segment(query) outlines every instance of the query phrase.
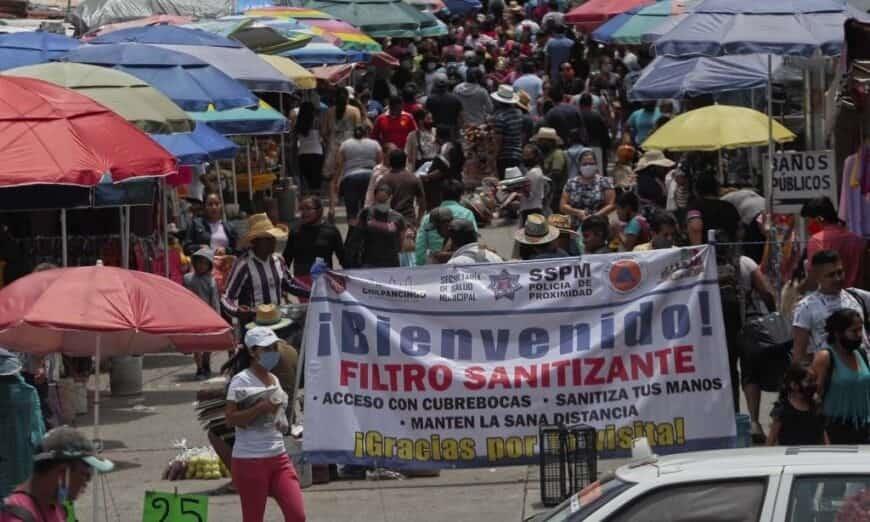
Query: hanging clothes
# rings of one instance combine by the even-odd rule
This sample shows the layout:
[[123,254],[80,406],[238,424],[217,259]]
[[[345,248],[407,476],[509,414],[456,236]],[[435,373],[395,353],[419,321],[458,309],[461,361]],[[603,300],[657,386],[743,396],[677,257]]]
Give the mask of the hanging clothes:
[[839,210],[839,218],[843,220],[850,231],[864,237],[870,237],[870,150],[865,146],[858,153],[848,156],[844,162],[842,183],[840,195]]

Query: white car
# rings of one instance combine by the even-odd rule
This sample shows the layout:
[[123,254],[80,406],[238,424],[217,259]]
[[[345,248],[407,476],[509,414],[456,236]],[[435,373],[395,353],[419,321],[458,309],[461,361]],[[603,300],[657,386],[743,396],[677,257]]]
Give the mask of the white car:
[[687,453],[663,457],[650,456],[621,467],[574,495],[551,511],[533,518],[533,522],[575,522],[579,521],[644,522],[708,521],[723,522],[787,521],[792,522],[870,522],[870,446],[815,446],[811,447],[767,447]]

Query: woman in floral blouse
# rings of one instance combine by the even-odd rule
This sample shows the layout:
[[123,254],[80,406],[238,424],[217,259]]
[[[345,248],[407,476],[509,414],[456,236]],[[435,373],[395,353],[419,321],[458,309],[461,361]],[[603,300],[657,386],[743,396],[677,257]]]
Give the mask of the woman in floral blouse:
[[572,223],[576,228],[586,217],[594,215],[606,216],[615,209],[615,191],[611,180],[600,174],[596,157],[593,151],[587,150],[580,155],[580,162],[579,175],[570,179],[566,185],[562,194],[560,207],[562,213],[572,216]]

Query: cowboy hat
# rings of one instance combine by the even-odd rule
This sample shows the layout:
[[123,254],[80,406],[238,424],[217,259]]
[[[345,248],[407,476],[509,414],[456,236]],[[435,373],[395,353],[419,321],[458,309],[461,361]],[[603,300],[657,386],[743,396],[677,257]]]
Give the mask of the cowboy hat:
[[548,223],[558,229],[561,234],[567,234],[571,236],[577,236],[578,234],[571,224],[571,219],[569,216],[562,214],[553,214],[548,217]]
[[505,84],[501,84],[496,92],[492,93],[491,96],[496,101],[507,104],[516,104],[516,95],[512,86]]
[[248,232],[241,238],[240,242],[241,246],[249,246],[252,240],[259,238],[270,237],[280,240],[287,238],[287,231],[274,225],[265,213],[251,215],[248,219]]
[[559,230],[554,226],[550,225],[545,217],[540,214],[531,214],[527,217],[523,228],[516,231],[515,236],[516,241],[523,244],[530,245],[539,245],[551,242],[557,238],[560,234]]
[[520,109],[528,113],[531,112],[531,99],[528,93],[523,90],[518,90],[516,104]]
[[504,179],[506,180],[519,178],[523,177],[522,170],[518,167],[509,167],[505,169]]
[[279,330],[292,324],[292,320],[288,318],[283,318],[279,307],[274,304],[263,304],[257,306],[255,320],[245,325],[245,328],[249,330],[258,327],[265,327],[274,330]]
[[558,135],[555,129],[550,127],[540,127],[537,132],[529,141],[536,142],[546,140],[553,141],[557,144],[562,144],[562,139]]
[[659,150],[650,150],[645,152],[638,162],[634,171],[638,172],[650,166],[659,166],[669,168],[674,166],[675,162],[665,157],[663,152]]

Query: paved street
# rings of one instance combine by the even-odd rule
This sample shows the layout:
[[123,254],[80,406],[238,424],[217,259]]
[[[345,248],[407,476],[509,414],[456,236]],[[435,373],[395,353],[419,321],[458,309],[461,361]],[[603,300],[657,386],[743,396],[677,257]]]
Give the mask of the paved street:
[[[117,470],[108,476],[107,500],[112,509],[108,520],[125,522],[141,520],[144,493],[149,490],[186,493],[204,493],[224,484],[222,480],[203,481],[191,480],[172,482],[160,480],[165,464],[177,453],[172,447],[174,441],[186,439],[189,446],[204,446],[207,441],[195,418],[193,407],[196,391],[202,384],[193,380],[194,365],[190,357],[181,355],[152,355],[145,357],[144,394],[136,398],[107,398],[103,404],[102,431],[107,455],[117,464]],[[464,521],[519,521],[541,510],[537,468],[533,466],[491,469],[445,470],[438,478],[418,478],[399,481],[341,481],[309,488],[304,491],[308,519],[312,521],[375,521],[394,522],[412,520],[419,522]],[[226,495],[209,497],[209,522],[238,522],[240,515],[238,496]],[[484,229],[482,241],[501,252],[510,253],[512,227]],[[91,520],[91,491],[76,504],[79,520]],[[276,504],[270,502],[266,520],[281,520]],[[91,415],[77,417],[78,425],[83,428],[91,426]],[[621,461],[602,461],[599,468],[604,471],[619,465]],[[766,394],[762,411],[769,412],[773,394]],[[217,354],[212,367],[217,368],[225,359],[225,354]],[[101,389],[108,393],[108,377],[104,375]]]

